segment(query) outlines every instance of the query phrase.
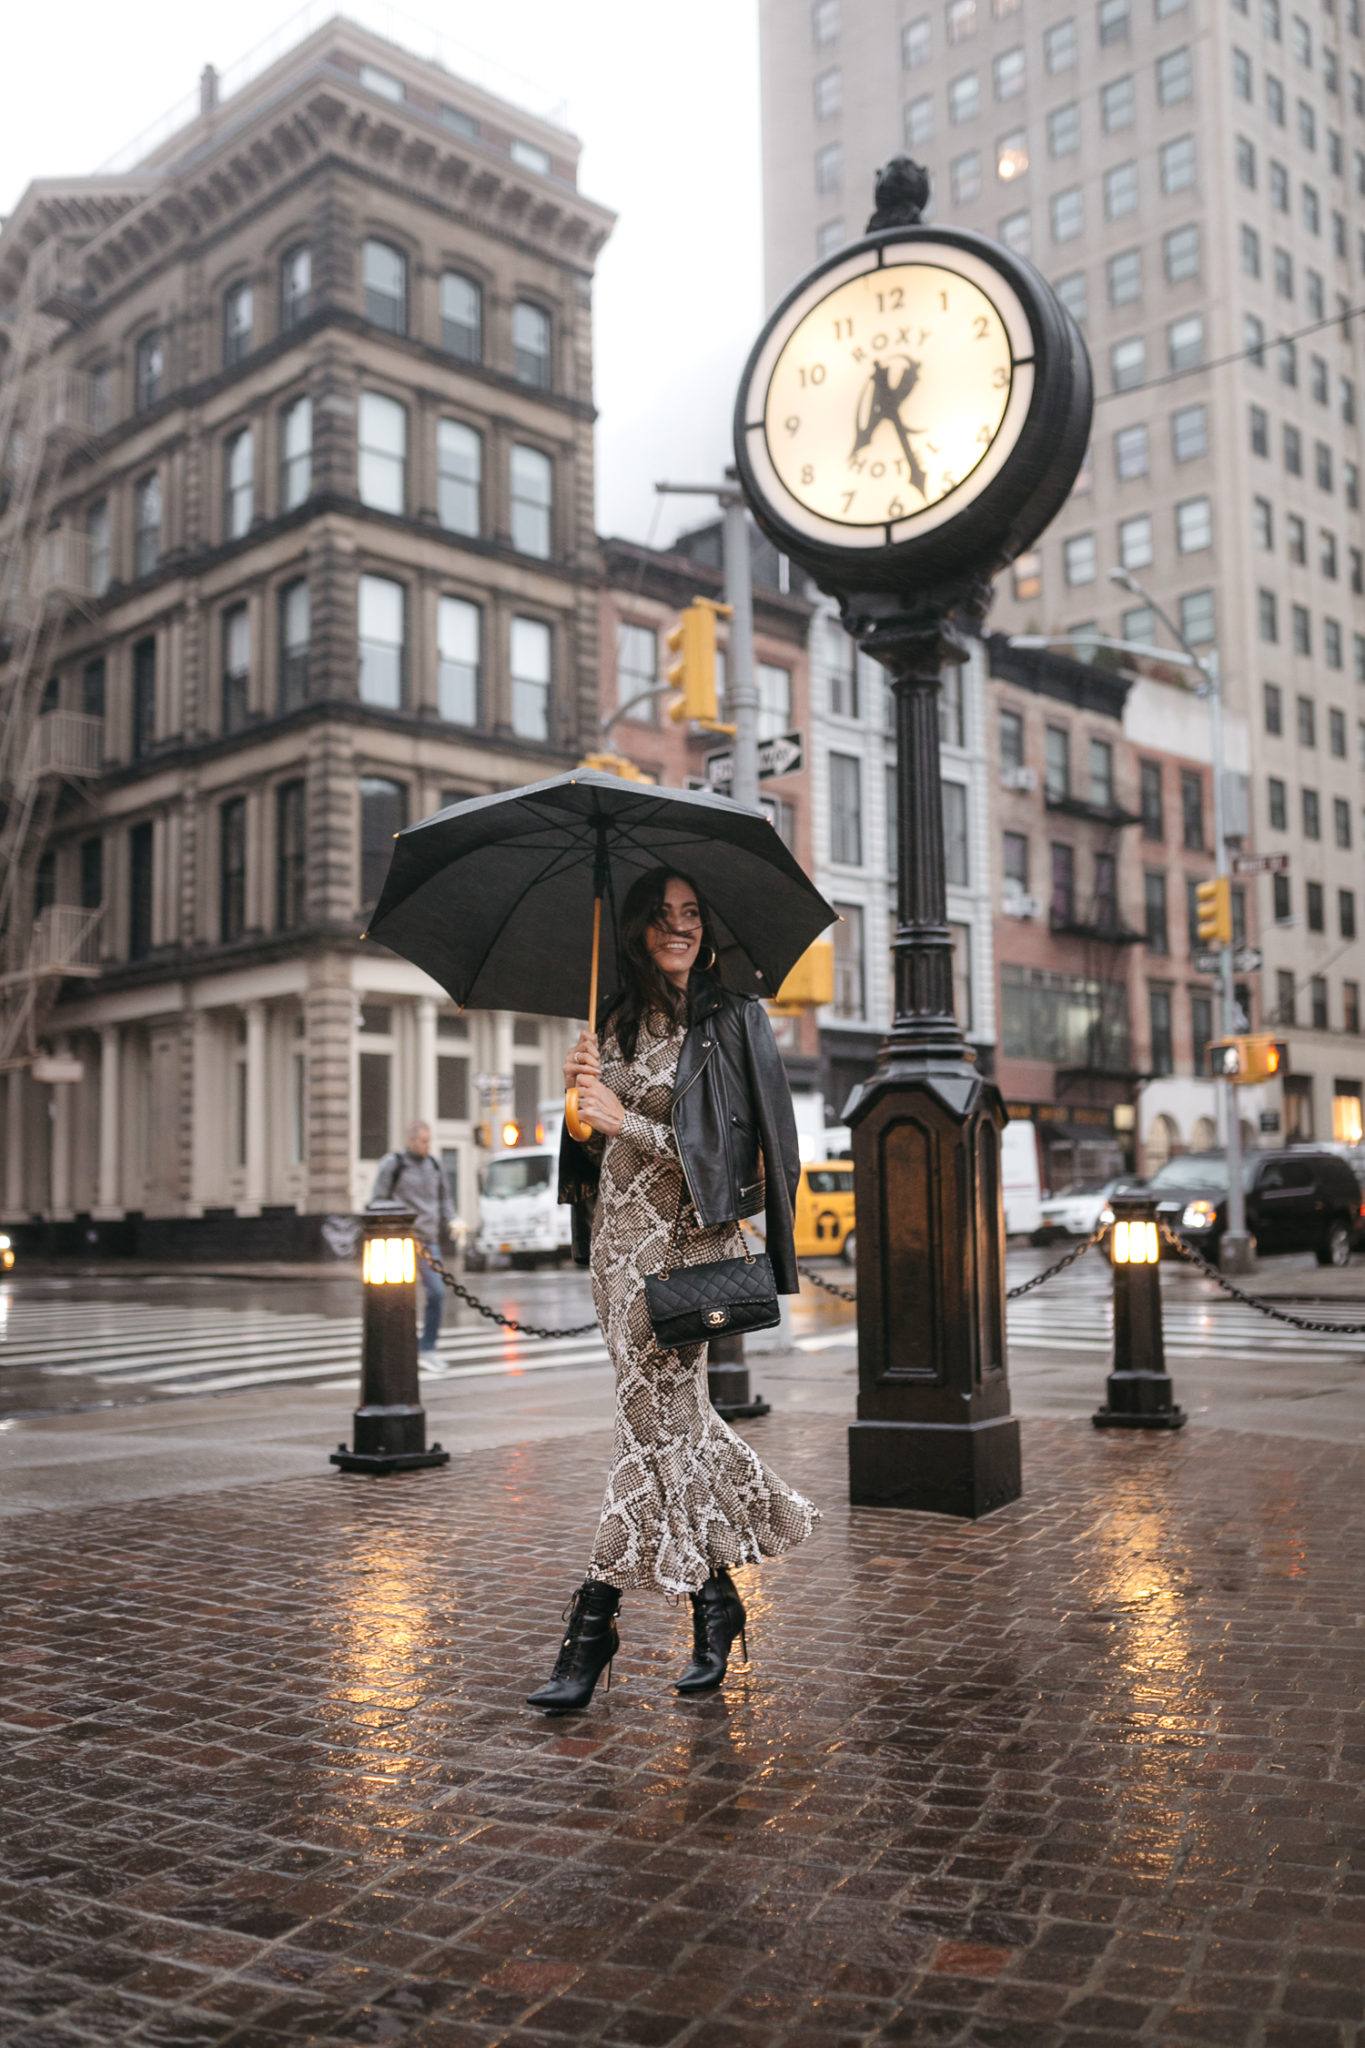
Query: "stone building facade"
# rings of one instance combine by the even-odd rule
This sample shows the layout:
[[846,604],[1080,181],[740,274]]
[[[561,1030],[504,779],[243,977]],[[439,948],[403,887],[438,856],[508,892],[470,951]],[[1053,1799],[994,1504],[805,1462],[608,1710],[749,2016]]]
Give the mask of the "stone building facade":
[[[80,1060],[80,1081],[48,1084],[14,1064],[3,1090],[5,1219],[45,1219],[56,1239],[154,1249],[309,1248],[321,1218],[363,1201],[378,1157],[415,1113],[432,1120],[461,1204],[472,1217],[476,1125],[554,1090],[567,1024],[456,1012],[433,982],[360,937],[397,829],[454,799],[559,773],[583,753],[597,722],[599,576],[593,525],[592,270],[612,217],[577,192],[575,139],[355,26],[334,20],[220,105],[207,79],[202,114],[129,175],[33,184],[0,233],[0,308],[41,335],[41,368],[73,373],[85,428],[63,463],[46,516],[80,565],[45,647],[36,716],[99,719],[99,772],[63,782],[43,844],[24,849],[35,913],[81,905],[101,912],[85,979],[64,981],[42,1027],[45,1049]],[[13,697],[21,639],[5,641]]]

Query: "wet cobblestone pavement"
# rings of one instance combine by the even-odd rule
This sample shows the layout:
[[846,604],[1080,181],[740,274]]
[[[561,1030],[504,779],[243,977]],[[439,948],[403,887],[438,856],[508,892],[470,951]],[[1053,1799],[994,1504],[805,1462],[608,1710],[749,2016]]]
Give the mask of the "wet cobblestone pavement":
[[559,1618],[594,1523],[607,1450],[600,1435],[458,1458],[449,1471],[378,1483],[322,1477],[11,1522],[1,1571],[5,1754],[0,1857],[0,2032],[9,2048],[121,2042],[272,2048],[305,2041],[467,2048],[594,2041],[693,2048],[835,2048],[867,2042],[1083,2048],[1128,2041],[1324,2048],[1365,2043],[1365,1735],[1362,1717],[1365,1453],[1347,1446],[1192,1428],[1177,1438],[1096,1434],[1072,1423],[1025,1424],[1026,1499],[978,1526],[845,1507],[844,1429],[833,1419],[771,1417],[752,1439],[827,1515],[807,1549],[743,1581],[754,1661],[710,1701],[678,1702],[668,1682],[685,1659],[685,1616],[658,1601],[627,1599],[615,1685],[584,1717],[547,1721],[521,1702],[550,1669]]

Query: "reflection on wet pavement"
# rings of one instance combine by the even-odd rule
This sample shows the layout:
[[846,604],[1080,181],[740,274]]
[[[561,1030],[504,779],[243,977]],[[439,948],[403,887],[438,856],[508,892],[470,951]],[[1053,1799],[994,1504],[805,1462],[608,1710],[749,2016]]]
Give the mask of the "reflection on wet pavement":
[[847,1508],[844,1432],[831,1418],[770,1416],[752,1438],[826,1513],[816,1539],[790,1559],[743,1576],[753,1659],[715,1699],[680,1703],[669,1686],[686,1653],[686,1616],[661,1601],[627,1598],[615,1685],[585,1716],[546,1721],[521,1703],[546,1670],[600,1498],[605,1438],[517,1445],[400,1482],[317,1478],[13,1522],[3,1567],[7,1753],[0,1875],[0,2031],[11,2044],[401,2042],[443,2048],[591,2040],[768,2048],[927,2041],[1018,2048],[1138,2041],[1296,2048],[1355,2043],[1365,2014],[1360,1598],[1365,1532],[1360,1453],[1348,1447],[1208,1430],[1155,1440],[1025,1424],[1026,1498],[980,1525]]

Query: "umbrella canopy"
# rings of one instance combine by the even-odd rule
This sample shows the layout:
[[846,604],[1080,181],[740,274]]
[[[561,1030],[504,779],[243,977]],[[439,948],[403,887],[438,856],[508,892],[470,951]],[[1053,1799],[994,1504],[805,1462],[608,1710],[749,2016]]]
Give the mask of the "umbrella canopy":
[[717,932],[718,970],[728,987],[773,996],[797,959],[836,917],[780,839],[767,814],[706,792],[678,791],[622,780],[597,770],[581,769],[537,784],[460,802],[398,834],[387,879],[367,934],[423,969],[461,1005],[561,1016],[587,1016],[594,896],[603,895],[601,986],[617,986],[616,912],[635,877],[659,865],[682,869],[704,894]]

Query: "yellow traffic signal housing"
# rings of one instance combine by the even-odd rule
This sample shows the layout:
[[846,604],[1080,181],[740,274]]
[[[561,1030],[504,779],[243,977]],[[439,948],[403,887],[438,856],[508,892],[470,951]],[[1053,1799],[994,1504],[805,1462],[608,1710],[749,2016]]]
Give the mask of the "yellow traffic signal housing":
[[1200,941],[1213,943],[1220,946],[1232,944],[1232,924],[1231,883],[1226,876],[1198,882],[1196,889],[1197,917],[1197,935]]
[[730,616],[731,607],[698,598],[683,611],[678,624],[667,636],[667,648],[679,657],[666,668],[666,681],[683,694],[669,706],[669,715],[675,722],[694,721],[713,730],[733,730],[717,724],[716,665],[716,616]]
[[601,771],[623,779],[652,784],[656,779],[625,757],[609,753],[590,753],[580,762],[580,766]]
[[1229,1079],[1236,1085],[1250,1085],[1279,1076],[1288,1071],[1288,1046],[1266,1034],[1253,1034],[1213,1042],[1209,1047],[1210,1072],[1214,1077]]
[[814,942],[798,960],[778,990],[775,1001],[783,1010],[822,1006],[832,1002],[834,995],[834,959],[832,942],[822,939]]

